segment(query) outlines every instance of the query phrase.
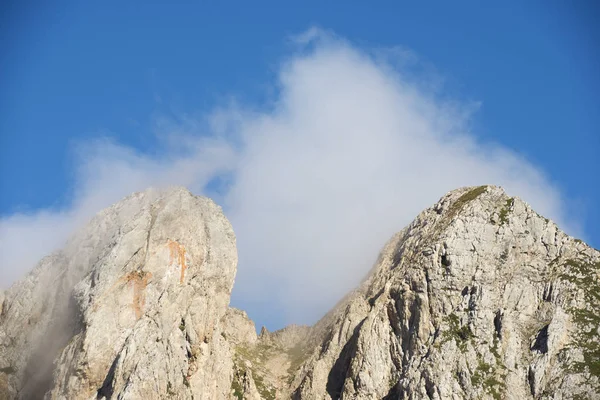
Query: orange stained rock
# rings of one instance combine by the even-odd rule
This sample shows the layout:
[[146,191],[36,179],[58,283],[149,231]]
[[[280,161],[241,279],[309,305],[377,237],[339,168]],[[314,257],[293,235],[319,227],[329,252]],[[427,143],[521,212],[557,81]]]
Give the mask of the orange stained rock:
[[145,290],[152,275],[150,272],[138,271],[133,271],[126,275],[124,279],[127,283],[131,283],[134,291],[132,307],[138,320],[143,314],[143,308],[145,304]]
[[176,241],[173,241],[169,239],[167,245],[169,249],[170,253],[169,263],[173,263],[176,260],[181,269],[180,278],[180,284],[183,284],[184,279],[185,275],[185,270],[187,269],[186,260],[186,251],[184,246],[180,244]]

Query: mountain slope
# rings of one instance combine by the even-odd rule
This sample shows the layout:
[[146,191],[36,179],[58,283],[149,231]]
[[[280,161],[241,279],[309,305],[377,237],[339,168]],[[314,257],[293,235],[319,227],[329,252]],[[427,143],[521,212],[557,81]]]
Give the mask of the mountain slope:
[[42,260],[36,269],[0,297],[0,398],[105,399],[163,398],[230,399],[457,399],[600,398],[600,252],[565,234],[519,199],[510,197],[496,186],[455,189],[420,215],[386,244],[366,280],[312,327],[290,326],[274,333],[263,329],[258,337],[253,323],[244,312],[228,307],[237,261],[233,230],[215,203],[180,189],[136,193],[100,213],[60,251]]
[[484,398],[507,399],[546,398],[600,398],[600,253],[561,232],[554,223],[540,216],[521,200],[507,196],[500,188],[486,186],[453,191],[420,215],[386,245],[368,279],[315,327],[322,337],[320,344],[295,378],[294,399],[336,398],[398,398],[417,399]]

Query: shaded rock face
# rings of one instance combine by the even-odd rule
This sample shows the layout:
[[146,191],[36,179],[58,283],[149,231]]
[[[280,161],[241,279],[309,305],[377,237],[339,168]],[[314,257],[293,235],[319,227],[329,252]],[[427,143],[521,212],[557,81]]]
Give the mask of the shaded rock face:
[[492,185],[454,190],[420,215],[386,244],[366,280],[314,326],[290,326],[275,332],[262,331],[260,336],[245,312],[228,307],[237,261],[233,231],[219,208],[209,200],[180,189],[136,193],[100,214],[60,251],[42,260],[36,269],[0,297],[0,398],[103,399],[115,398],[276,399],[583,399],[600,397],[600,253],[561,232],[554,223],[538,215],[527,204]]
[[161,192],[151,190],[133,195],[99,214],[62,250],[43,260],[33,272],[6,292],[0,319],[0,367],[4,373],[0,385],[4,397],[25,399],[46,397],[54,399],[127,398],[132,399],[175,396],[181,398],[225,398],[229,395],[232,368],[229,346],[220,333],[220,321],[226,312],[236,270],[237,256],[233,231],[220,209],[211,200],[193,196],[184,188]]

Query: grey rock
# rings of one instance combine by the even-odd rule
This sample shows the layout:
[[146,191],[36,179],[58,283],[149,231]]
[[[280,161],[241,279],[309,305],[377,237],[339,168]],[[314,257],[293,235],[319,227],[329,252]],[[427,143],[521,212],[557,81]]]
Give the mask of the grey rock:
[[15,373],[5,374],[4,390],[9,397],[67,399],[112,398],[153,398],[174,396],[178,398],[226,398],[229,394],[232,366],[229,345],[220,334],[220,321],[226,312],[236,270],[237,258],[234,232],[218,206],[208,199],[194,196],[183,188],[164,191],[151,190],[134,194],[99,214],[60,251],[45,259],[23,280],[8,290],[0,323],[2,342],[0,357]]
[[456,190],[443,197],[435,206],[423,212],[387,244],[368,279],[317,325],[323,340],[295,377],[294,399],[364,399],[387,398],[414,399],[455,399],[600,398],[600,314],[600,253],[561,232],[554,223],[540,216],[521,200],[507,196],[501,188],[485,186]]
[[600,252],[565,234],[520,199],[509,197],[500,187],[485,186],[453,190],[388,241],[365,281],[312,327],[293,325],[271,333],[265,327],[257,337],[255,325],[243,311],[228,307],[237,261],[234,232],[216,204],[181,189],[136,193],[99,214],[61,250],[44,259],[27,277],[0,295],[0,398],[101,399],[167,398],[234,399],[545,399],[600,398]]

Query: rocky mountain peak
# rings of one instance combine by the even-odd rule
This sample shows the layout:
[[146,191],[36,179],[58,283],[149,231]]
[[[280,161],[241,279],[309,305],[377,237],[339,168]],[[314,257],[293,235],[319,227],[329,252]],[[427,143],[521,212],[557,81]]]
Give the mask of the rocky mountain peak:
[[193,195],[181,187],[167,190],[149,190],[131,195],[101,212],[59,251],[46,258],[23,280],[8,290],[0,319],[0,367],[4,373],[0,378],[0,392],[7,398],[101,398],[111,398],[117,394],[122,398],[150,398],[156,393],[204,393],[205,399],[228,395],[230,383],[216,359],[229,359],[228,347],[223,347],[218,323],[227,310],[237,262],[234,233],[220,208],[211,200]]
[[312,355],[297,381],[296,398],[314,398],[325,392],[331,398],[497,398],[517,399],[551,397],[556,398],[593,398],[599,394],[599,317],[597,313],[600,265],[599,252],[560,231],[553,222],[539,215],[520,199],[509,197],[500,187],[482,186],[451,191],[432,207],[424,211],[406,228],[393,237],[384,248],[368,279],[317,325],[325,338],[322,347],[327,350]]
[[555,223],[539,215],[523,201],[492,185],[457,189],[447,194],[386,243],[365,281],[312,327],[293,325],[272,333],[263,327],[260,336],[246,312],[228,307],[237,262],[235,236],[221,209],[208,199],[194,196],[183,188],[137,193],[101,212],[61,250],[45,258],[28,276],[0,296],[0,398],[61,398],[340,399],[475,399],[600,398],[600,253],[559,230]]

